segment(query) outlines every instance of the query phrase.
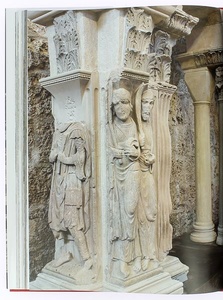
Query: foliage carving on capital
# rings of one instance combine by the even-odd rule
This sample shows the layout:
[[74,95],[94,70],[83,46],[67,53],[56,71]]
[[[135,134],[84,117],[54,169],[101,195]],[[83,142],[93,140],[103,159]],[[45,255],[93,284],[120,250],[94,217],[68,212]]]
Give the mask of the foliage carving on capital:
[[168,20],[164,22],[165,26],[166,28],[167,26],[167,30],[176,35],[180,36],[185,35],[189,35],[194,27],[199,21],[199,19],[190,15],[185,12],[181,10],[177,9],[171,16]]
[[57,73],[61,73],[77,69],[79,68],[79,44],[77,31],[76,24],[76,19],[75,15],[73,11],[69,11],[62,16],[58,17],[54,19],[54,24],[55,32],[54,41],[56,53],[57,67]]
[[169,41],[170,39],[170,35],[163,31],[159,30],[155,33],[154,37],[155,39],[154,44],[154,48],[155,52],[159,55],[171,55],[171,49]]
[[138,51],[145,53],[148,53],[149,49],[149,46],[151,37],[151,33],[146,33],[141,31],[137,31],[134,27],[129,30],[127,44],[127,49],[132,50],[137,52]]
[[154,26],[153,24],[152,17],[146,14],[143,9],[138,9],[132,8],[128,10],[127,17],[127,22],[130,27],[135,27],[137,31],[138,30],[144,32],[152,32]]

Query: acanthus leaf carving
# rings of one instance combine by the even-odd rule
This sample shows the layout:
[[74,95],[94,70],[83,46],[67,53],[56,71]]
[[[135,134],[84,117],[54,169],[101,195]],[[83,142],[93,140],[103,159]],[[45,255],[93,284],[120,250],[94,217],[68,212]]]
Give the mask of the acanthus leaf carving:
[[131,51],[127,51],[126,53],[124,66],[127,68],[144,71],[146,71],[147,63],[147,55],[145,54],[141,54],[140,52],[136,52],[132,50]]
[[170,35],[164,31],[158,30],[154,35],[154,40],[155,38],[154,44],[154,48],[155,52],[159,55],[163,55],[163,54],[171,56],[171,49],[169,41],[170,39]]
[[138,9],[132,8],[128,10],[127,17],[127,22],[130,27],[135,27],[137,31],[138,30],[144,32],[152,32],[154,26],[153,24],[152,17],[146,14],[143,9]]
[[143,53],[148,53],[149,49],[149,46],[151,37],[151,33],[147,33],[139,31],[138,32],[135,28],[131,28],[129,31],[128,35],[127,44],[127,49],[137,51],[139,51]]
[[194,27],[195,26],[196,26],[199,21],[199,19],[190,15],[183,11],[179,9],[176,9],[176,10],[167,20],[163,21],[160,22],[159,27],[163,29],[163,30],[167,30],[170,33],[177,36],[189,35]]
[[147,66],[147,71],[152,79],[152,81],[157,82],[161,81],[161,74],[162,76],[161,69],[161,61],[160,57],[156,56],[155,53],[148,55]]
[[75,15],[72,11],[68,11],[65,15],[55,18],[54,21],[55,32],[54,41],[56,51],[57,69],[58,73],[74,70],[80,68],[79,63],[79,47],[78,36],[76,26],[76,20]]

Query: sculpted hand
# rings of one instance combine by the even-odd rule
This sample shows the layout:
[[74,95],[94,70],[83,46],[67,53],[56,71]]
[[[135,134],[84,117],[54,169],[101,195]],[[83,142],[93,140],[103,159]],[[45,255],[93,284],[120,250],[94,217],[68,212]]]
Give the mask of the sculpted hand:
[[139,155],[138,149],[126,149],[125,151],[124,149],[124,154],[132,160],[133,159],[137,159]]

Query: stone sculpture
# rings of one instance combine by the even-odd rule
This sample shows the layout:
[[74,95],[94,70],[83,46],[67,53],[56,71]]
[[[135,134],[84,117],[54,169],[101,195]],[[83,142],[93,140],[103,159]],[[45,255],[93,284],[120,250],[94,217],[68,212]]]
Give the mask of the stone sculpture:
[[140,270],[140,251],[137,230],[138,226],[137,221],[137,208],[140,189],[140,169],[139,162],[140,150],[136,125],[130,115],[132,109],[130,92],[123,88],[119,88],[113,92],[112,105],[112,109],[114,117],[112,132],[114,145],[111,147],[112,157],[114,185],[113,187],[111,215],[112,222],[111,227],[112,234],[111,238],[112,248],[112,257],[113,261],[118,261],[120,265],[121,276],[128,277],[131,271],[131,267],[133,263],[133,268],[136,272]]
[[84,268],[90,269],[93,263],[89,251],[85,234],[89,228],[89,179],[91,174],[89,149],[87,131],[83,123],[76,122],[74,123],[60,124],[54,133],[53,142],[50,158],[50,162],[54,164],[49,209],[49,225],[53,232],[55,239],[63,241],[61,249],[56,249],[56,254],[53,266],[57,267],[73,259],[73,254],[65,248],[68,240],[69,233],[74,240],[84,264]]
[[142,270],[146,270],[150,267],[158,265],[156,258],[156,251],[155,247],[156,241],[156,223],[155,223],[157,212],[157,203],[156,188],[153,173],[153,165],[155,161],[155,156],[153,152],[153,136],[151,122],[151,113],[154,103],[154,96],[152,90],[146,89],[143,93],[144,84],[141,84],[136,94],[135,105],[140,144],[141,153],[139,159],[141,171],[140,180],[140,195],[138,207],[138,215],[139,237],[142,256]]

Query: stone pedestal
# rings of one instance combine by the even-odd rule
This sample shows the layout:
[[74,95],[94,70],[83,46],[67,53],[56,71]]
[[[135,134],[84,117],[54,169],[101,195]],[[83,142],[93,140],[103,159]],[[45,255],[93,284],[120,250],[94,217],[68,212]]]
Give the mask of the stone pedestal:
[[47,289],[60,289],[183,294],[183,285],[188,269],[176,259],[167,257],[172,245],[172,227],[169,220],[172,207],[169,188],[171,164],[171,143],[168,122],[169,104],[176,87],[170,84],[171,62],[172,49],[177,37],[189,33],[198,20],[186,14],[178,8],[160,10],[145,8],[126,8],[101,11],[70,11],[61,13],[55,17],[53,23],[46,20],[50,52],[51,76],[40,82],[52,95],[52,108],[55,121],[55,130],[50,158],[54,167],[49,208],[49,225],[53,232],[56,240],[55,259],[45,266],[35,282],[30,284],[30,288]]

